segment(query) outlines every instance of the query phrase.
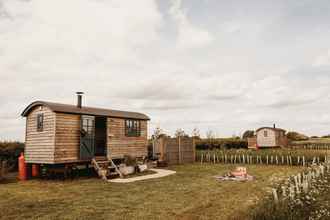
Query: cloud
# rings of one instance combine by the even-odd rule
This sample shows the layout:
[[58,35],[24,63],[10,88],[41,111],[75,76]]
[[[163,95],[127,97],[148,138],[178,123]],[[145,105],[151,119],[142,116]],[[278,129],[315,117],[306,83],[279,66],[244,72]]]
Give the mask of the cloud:
[[169,10],[169,13],[174,21],[175,21],[177,28],[178,35],[177,36],[177,44],[179,48],[187,49],[196,48],[200,48],[206,46],[212,42],[213,41],[213,37],[211,33],[191,23],[187,16],[187,11],[183,9],[182,8],[182,1],[180,0],[171,0],[172,4]]
[[327,53],[324,54],[317,57],[316,58],[313,63],[313,66],[319,67],[326,66],[330,66],[330,48],[327,52]]
[[[67,103],[75,103],[74,91],[85,91],[84,105],[143,112],[151,116],[150,131],[158,124],[170,133],[179,127],[189,130],[198,125],[202,133],[209,129],[215,130],[218,134],[224,136],[260,126],[276,123],[285,128],[298,130],[302,129],[309,134],[329,133],[325,125],[330,108],[328,104],[330,96],[329,52],[323,48],[330,48],[328,24],[330,2],[326,1],[297,3],[279,0],[270,5],[266,2],[254,1],[185,1],[176,0],[168,1],[146,0],[133,1],[127,0],[0,0],[0,122],[3,128],[0,132],[0,139],[24,139],[24,120],[19,115],[26,105],[35,100],[45,100]],[[317,121],[317,116],[324,116]],[[314,115],[315,119],[309,120]]]

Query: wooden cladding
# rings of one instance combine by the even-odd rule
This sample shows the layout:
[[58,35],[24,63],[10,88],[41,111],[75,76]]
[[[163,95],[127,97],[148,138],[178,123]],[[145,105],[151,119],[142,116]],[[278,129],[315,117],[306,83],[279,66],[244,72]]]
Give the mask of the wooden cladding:
[[[81,126],[88,133],[94,133],[94,129],[89,122],[81,124],[81,115],[77,114],[73,114],[54,112],[46,106],[36,106],[32,109],[30,109],[26,119],[26,138],[25,157],[27,163],[52,164],[61,163],[78,162],[82,161],[80,157],[80,144]],[[106,134],[103,130],[104,135],[106,135],[104,143],[108,157],[121,157],[125,155],[129,155],[133,157],[140,157],[147,156],[147,120],[134,120],[119,118],[113,118],[107,117],[106,122]]]
[[114,158],[121,157],[125,155],[129,155],[133,157],[140,157],[147,156],[147,120],[139,120],[140,132],[140,136],[126,136],[126,120],[117,118],[108,118],[107,125],[108,123],[107,131],[108,135],[107,142],[107,149],[108,155]]
[[[26,119],[26,123],[25,154],[25,159],[27,163],[54,163],[54,154],[55,132],[55,128],[56,114],[46,107],[41,108],[40,106],[32,109]],[[42,120],[42,129],[37,128]]]

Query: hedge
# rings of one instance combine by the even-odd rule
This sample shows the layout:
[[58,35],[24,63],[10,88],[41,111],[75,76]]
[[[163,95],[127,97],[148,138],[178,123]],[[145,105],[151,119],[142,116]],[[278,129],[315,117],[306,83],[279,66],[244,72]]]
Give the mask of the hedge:
[[11,142],[3,141],[5,142],[0,142],[0,162],[1,160],[5,160],[7,161],[9,166],[17,168],[17,161],[19,156],[24,150],[24,143],[18,142]]
[[196,149],[200,150],[204,150],[211,149],[209,150],[216,149],[239,149],[243,148],[244,149],[248,148],[248,142],[244,140],[232,138],[220,138],[216,139],[200,139],[196,141]]

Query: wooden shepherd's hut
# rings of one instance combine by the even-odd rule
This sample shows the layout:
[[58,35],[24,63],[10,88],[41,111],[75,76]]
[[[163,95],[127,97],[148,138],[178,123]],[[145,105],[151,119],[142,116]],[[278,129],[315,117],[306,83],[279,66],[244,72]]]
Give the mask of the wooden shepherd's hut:
[[72,105],[41,101],[37,101],[32,103],[26,107],[22,114],[26,119],[25,158],[27,164],[61,164],[90,162],[94,158],[121,158],[125,155],[136,157],[142,157],[147,156],[147,128],[150,118],[146,115],[141,113],[98,108],[82,106],[82,93],[78,93],[77,105]]

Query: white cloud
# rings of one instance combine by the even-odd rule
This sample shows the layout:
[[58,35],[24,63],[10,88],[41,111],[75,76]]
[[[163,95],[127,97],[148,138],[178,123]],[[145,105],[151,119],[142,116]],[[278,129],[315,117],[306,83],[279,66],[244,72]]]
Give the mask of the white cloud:
[[177,44],[179,48],[187,49],[194,48],[200,48],[206,46],[212,42],[213,41],[213,37],[211,33],[191,23],[187,16],[187,12],[182,7],[182,1],[180,0],[171,0],[172,4],[170,10],[169,8],[169,13],[175,22],[177,26],[177,33],[178,31],[177,40]]
[[[197,125],[203,133],[210,128],[222,136],[229,135],[260,126],[276,123],[283,127],[298,130],[303,129],[310,134],[329,133],[325,125],[329,110],[329,52],[319,56],[325,48],[330,48],[329,39],[330,35],[327,30],[328,24],[321,24],[321,20],[302,15],[297,20],[294,11],[309,10],[305,8],[301,9],[284,2],[271,4],[274,11],[265,10],[269,5],[254,1],[224,4],[220,1],[205,1],[107,0],[0,0],[0,122],[2,126],[0,133],[0,139],[24,139],[24,120],[18,116],[26,105],[35,100],[46,100],[67,103],[75,103],[74,91],[80,90],[85,91],[84,105],[145,112],[152,118],[150,130],[159,123],[166,131],[173,132],[179,127],[190,130]],[[320,34],[310,34],[310,28],[303,29],[305,21],[314,22]],[[298,34],[292,32],[299,25],[299,38],[295,38]],[[316,119],[318,115],[324,115],[318,123]],[[311,115],[315,115],[315,121],[308,120]],[[317,65],[310,65],[314,58]]]
[[330,50],[328,50],[326,54],[321,55],[316,58],[313,63],[313,66],[319,67],[326,66],[330,66]]

